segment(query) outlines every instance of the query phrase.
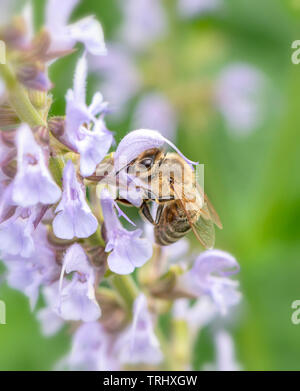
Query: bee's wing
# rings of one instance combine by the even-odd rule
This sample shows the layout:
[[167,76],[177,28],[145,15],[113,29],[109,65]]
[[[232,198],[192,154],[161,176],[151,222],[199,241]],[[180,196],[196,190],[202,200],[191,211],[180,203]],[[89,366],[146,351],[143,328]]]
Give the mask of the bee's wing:
[[214,207],[206,194],[202,189],[198,183],[197,185],[197,189],[203,198],[204,203],[204,207],[202,209],[203,214],[209,216],[210,216],[210,218],[217,227],[221,229],[223,228],[223,226],[219,216],[218,215]]
[[197,221],[193,224],[191,224],[192,229],[195,235],[200,242],[205,248],[209,249],[214,247],[215,241],[215,232],[214,223],[212,219],[210,217],[209,211],[206,205],[204,205]]

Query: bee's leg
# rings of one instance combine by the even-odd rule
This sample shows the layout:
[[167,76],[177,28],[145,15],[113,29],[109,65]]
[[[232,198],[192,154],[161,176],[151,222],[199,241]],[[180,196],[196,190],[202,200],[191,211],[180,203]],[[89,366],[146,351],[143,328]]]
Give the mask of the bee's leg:
[[143,200],[142,206],[141,204],[140,210],[142,214],[152,225],[156,225],[151,214],[148,204],[144,201]]
[[160,221],[162,214],[162,212],[164,208],[164,204],[159,204],[157,208],[155,220],[155,225],[158,225]]

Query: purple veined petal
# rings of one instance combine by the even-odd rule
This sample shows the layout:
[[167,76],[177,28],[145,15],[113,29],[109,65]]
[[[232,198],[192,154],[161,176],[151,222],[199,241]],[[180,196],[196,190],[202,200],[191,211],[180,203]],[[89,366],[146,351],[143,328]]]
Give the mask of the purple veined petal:
[[162,135],[168,139],[173,140],[175,139],[177,124],[176,114],[174,109],[168,99],[161,94],[152,92],[145,95],[140,99],[135,109],[133,117],[132,126],[135,129],[141,128],[143,126],[149,129],[157,129]]
[[84,238],[91,236],[96,231],[98,226],[98,222],[96,218],[92,213],[90,208],[86,202],[84,192],[79,182],[77,181],[75,169],[71,161],[68,161],[64,169],[63,178],[63,192],[62,199],[56,210],[57,215],[55,217],[53,221],[53,230],[55,235],[61,239]]
[[126,135],[121,141],[118,146],[115,153],[114,158],[116,170],[121,170],[124,166],[124,161],[128,164],[133,160],[141,153],[146,150],[153,148],[160,148],[167,143],[171,147],[190,164],[197,165],[198,163],[192,161],[186,158],[176,146],[170,141],[161,135],[158,131],[154,130],[144,129],[140,129],[131,132]]
[[39,203],[46,204],[52,204],[57,202],[61,194],[61,190],[52,178],[46,166],[45,159],[42,150],[37,144],[29,127],[27,124],[22,124],[17,131],[17,140],[16,140],[18,151],[17,161],[18,165],[18,170],[13,182],[12,199],[18,205],[25,207],[35,205]]
[[100,23],[92,16],[88,16],[71,25],[68,26],[69,33],[71,38],[78,42],[81,42],[85,47],[88,52],[96,56],[101,55],[105,55],[107,51],[104,40],[104,35],[102,27]]

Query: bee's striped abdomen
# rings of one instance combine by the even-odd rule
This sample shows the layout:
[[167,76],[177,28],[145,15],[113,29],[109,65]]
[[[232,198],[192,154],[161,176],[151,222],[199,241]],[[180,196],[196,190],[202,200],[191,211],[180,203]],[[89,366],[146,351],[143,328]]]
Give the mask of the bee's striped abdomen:
[[182,208],[178,202],[174,202],[172,205],[168,206],[163,210],[160,222],[154,229],[155,240],[157,244],[164,246],[174,243],[183,237],[191,228],[187,217]]

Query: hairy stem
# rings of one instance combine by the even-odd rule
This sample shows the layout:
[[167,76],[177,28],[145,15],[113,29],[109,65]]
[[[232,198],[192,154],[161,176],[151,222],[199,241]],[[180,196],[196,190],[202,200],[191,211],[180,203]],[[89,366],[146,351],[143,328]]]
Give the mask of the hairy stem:
[[28,94],[26,90],[17,80],[13,72],[8,64],[0,64],[0,74],[6,85],[8,93],[8,99],[9,103],[14,110],[21,121],[27,123],[31,126],[46,126],[45,122],[34,107],[29,99]]

